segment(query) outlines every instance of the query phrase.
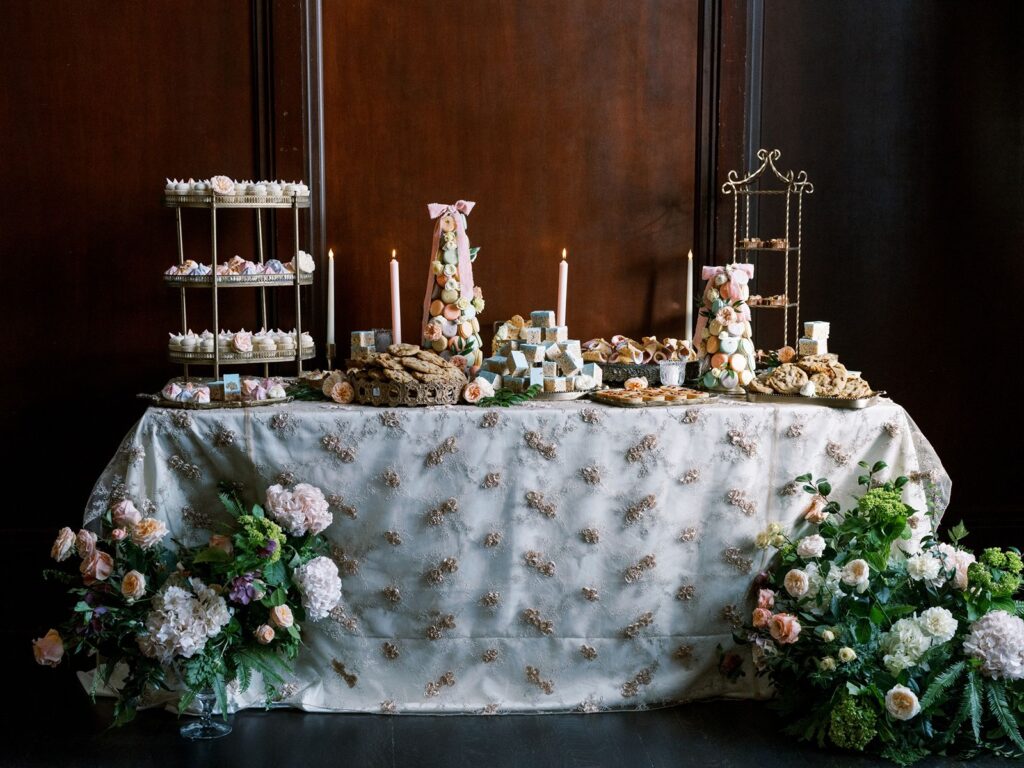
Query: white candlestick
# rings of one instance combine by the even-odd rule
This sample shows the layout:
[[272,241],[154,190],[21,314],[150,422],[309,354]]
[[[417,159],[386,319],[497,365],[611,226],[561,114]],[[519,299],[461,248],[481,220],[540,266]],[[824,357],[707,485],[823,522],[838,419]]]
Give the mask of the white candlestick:
[[693,326],[693,253],[691,249],[688,254],[686,285],[686,293],[685,297],[686,305],[685,313],[686,321],[685,337],[688,344],[692,344]]
[[333,250],[329,248],[329,255],[327,285],[328,292],[327,297],[327,316],[326,343],[332,346],[335,342],[335,307],[334,284],[334,269]]
[[396,256],[396,250],[393,248],[390,266],[392,326],[392,333],[393,343],[398,344],[402,343],[401,330],[400,292],[399,273],[399,265]]
[[567,285],[568,266],[567,261],[567,251],[564,247],[562,250],[562,259],[559,265],[559,274],[556,319],[556,325],[561,326],[566,326],[566,307]]

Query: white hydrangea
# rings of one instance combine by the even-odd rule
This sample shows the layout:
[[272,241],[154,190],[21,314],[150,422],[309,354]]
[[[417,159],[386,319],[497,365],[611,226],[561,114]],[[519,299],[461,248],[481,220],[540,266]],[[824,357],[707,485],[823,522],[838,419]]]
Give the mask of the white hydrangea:
[[908,617],[896,621],[892,626],[889,632],[883,635],[880,642],[880,647],[886,653],[882,661],[890,672],[897,674],[900,670],[914,665],[931,646],[931,639],[920,626],[917,617]]
[[932,638],[933,644],[945,643],[952,639],[956,632],[958,623],[949,610],[939,607],[932,607],[922,612],[919,617],[919,624],[922,630]]
[[908,575],[915,581],[926,581],[935,586],[941,586],[945,581],[943,573],[943,561],[938,557],[934,556],[929,552],[923,552],[907,558],[906,564]]
[[998,610],[987,613],[973,624],[963,646],[965,653],[982,661],[982,672],[995,679],[1024,680],[1024,620],[1004,611]]
[[321,556],[313,559],[296,569],[293,579],[302,594],[302,601],[309,618],[315,621],[326,617],[340,601],[342,584],[338,574],[337,565],[329,558]]
[[152,608],[145,621],[145,632],[137,638],[140,648],[145,655],[169,664],[175,657],[190,658],[204,649],[208,640],[216,636],[231,619],[231,613],[224,599],[198,579],[194,578],[188,581],[191,591],[181,586],[168,586],[154,597]]

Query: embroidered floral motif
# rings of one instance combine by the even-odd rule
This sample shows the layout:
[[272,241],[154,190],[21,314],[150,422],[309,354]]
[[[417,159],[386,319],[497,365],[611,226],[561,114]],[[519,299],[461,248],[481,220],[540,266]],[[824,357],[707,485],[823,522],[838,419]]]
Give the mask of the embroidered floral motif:
[[732,566],[738,571],[742,573],[749,573],[753,564],[752,560],[743,556],[742,551],[736,547],[729,547],[723,550],[722,557],[724,562]]
[[184,506],[181,511],[181,515],[185,522],[194,528],[210,530],[213,524],[212,518],[208,511],[197,511],[191,506]]
[[779,495],[785,497],[796,495],[800,490],[800,485],[794,481],[790,481],[779,490]]
[[635,523],[643,518],[645,513],[655,508],[657,504],[657,499],[653,494],[649,494],[626,509],[625,516],[625,521],[629,524]]
[[499,652],[497,648],[488,648],[482,653],[481,658],[484,663],[492,663],[496,661],[499,657]]
[[456,624],[454,615],[450,614],[446,614],[441,616],[432,624],[427,627],[425,634],[429,640],[434,641],[441,639],[445,631],[456,629]]
[[382,589],[382,594],[389,602],[396,603],[401,602],[402,598],[400,590],[397,586],[390,585]]
[[524,437],[526,442],[529,447],[537,451],[546,459],[551,460],[555,458],[557,454],[557,449],[556,444],[545,442],[540,434],[534,431],[527,431]]
[[555,575],[555,565],[553,561],[545,561],[543,553],[532,550],[528,550],[524,555],[524,560],[526,565],[536,570],[543,575],[550,577]]
[[836,466],[844,466],[850,461],[850,454],[843,451],[842,446],[838,443],[830,441],[826,446],[826,455],[835,462]]
[[538,668],[528,665],[525,670],[527,680],[542,690],[547,695],[553,694],[554,690],[554,684],[552,680],[546,680],[542,679],[541,674]]
[[392,468],[389,468],[383,472],[381,479],[385,485],[391,488],[398,488],[401,484],[401,478],[397,471]]
[[574,708],[576,712],[587,714],[591,714],[599,712],[601,708],[599,702],[593,697],[589,697]]
[[455,676],[452,671],[448,671],[435,681],[429,681],[426,686],[426,696],[430,697],[434,697],[438,695],[444,687],[451,687],[455,685]]
[[443,441],[440,445],[429,453],[426,462],[428,466],[432,467],[440,465],[443,462],[445,455],[457,453],[458,449],[456,439],[453,435]]
[[898,422],[890,421],[883,424],[883,429],[890,438],[895,438],[899,436],[901,432],[901,426]]
[[174,426],[180,429],[190,429],[193,424],[192,420],[188,412],[180,409],[172,414],[171,419]]
[[274,702],[280,702],[293,696],[298,690],[298,685],[292,681],[281,685],[275,692],[273,698]]
[[156,505],[152,500],[147,498],[141,502],[141,510],[144,516],[150,517],[155,515],[157,509]]
[[594,602],[599,600],[599,593],[597,589],[590,587],[583,587],[581,591],[585,599],[589,601]]
[[497,472],[492,472],[485,475],[482,485],[486,489],[493,489],[499,487],[501,484],[501,473]]
[[680,421],[685,424],[695,424],[699,423],[701,416],[700,410],[695,408],[689,408],[684,413]]
[[336,562],[341,572],[347,575],[355,575],[359,570],[360,564],[358,559],[349,557],[343,548],[337,545],[332,545],[330,554],[330,558]]
[[522,612],[522,620],[526,623],[534,627],[540,632],[545,635],[551,635],[554,631],[554,626],[552,621],[543,619],[539,611],[533,608],[528,608]]
[[693,542],[699,535],[698,529],[694,527],[687,527],[682,530],[678,536],[678,541],[685,543]]
[[939,471],[935,468],[926,470],[909,472],[907,476],[910,481],[916,483],[920,483],[925,482],[934,483],[938,482],[940,475]]
[[400,546],[403,542],[400,532],[393,530],[388,530],[383,535],[387,542],[394,546]]
[[580,469],[580,474],[585,483],[593,486],[601,484],[601,472],[599,466],[587,466]]
[[694,646],[686,644],[680,644],[673,652],[672,657],[679,662],[686,664],[692,661],[694,657]]
[[329,616],[332,620],[344,627],[347,631],[354,632],[358,631],[358,623],[356,619],[348,614],[342,605],[339,604],[330,611]]
[[738,607],[734,604],[729,604],[722,607],[721,614],[722,619],[730,624],[735,629],[740,629],[743,625],[743,618],[740,613]]
[[196,480],[200,478],[202,474],[200,467],[198,465],[184,461],[181,457],[174,455],[168,459],[168,463],[171,469],[178,472],[190,480]]
[[499,704],[496,702],[491,702],[484,706],[480,711],[480,715],[495,715],[499,713]]
[[624,574],[624,578],[627,583],[633,583],[641,581],[646,571],[653,570],[656,566],[656,559],[654,554],[648,554],[642,558],[635,564],[626,569]]
[[744,432],[735,429],[729,431],[727,435],[729,443],[738,448],[746,457],[750,458],[756,456],[758,447],[756,439],[748,438]]
[[579,650],[586,660],[596,660],[598,657],[598,652],[594,647],[587,644],[582,644]]
[[554,504],[546,500],[543,493],[534,491],[529,491],[526,495],[526,503],[529,508],[536,510],[546,517],[553,518],[556,516],[556,508]]
[[493,548],[499,546],[502,540],[502,534],[499,532],[490,532],[485,535],[483,543],[486,548]]
[[380,703],[380,714],[397,714],[397,706],[395,700],[390,700],[385,700]]
[[696,595],[696,586],[691,584],[686,584],[679,588],[676,593],[676,599],[682,601],[691,601]]
[[594,545],[600,543],[600,533],[598,529],[594,528],[585,528],[580,531],[580,536],[583,541],[588,544]]
[[479,425],[482,428],[493,428],[498,425],[500,418],[500,414],[496,411],[489,411],[482,416]]
[[580,413],[581,420],[588,424],[599,424],[601,421],[601,417],[598,411],[593,408],[585,408]]
[[130,466],[134,466],[140,462],[145,458],[146,453],[143,447],[134,443],[133,445],[126,449],[125,453],[127,461]]
[[755,515],[757,508],[755,502],[746,498],[745,491],[738,489],[732,489],[726,495],[726,499],[729,504],[739,509],[745,515],[749,517]]
[[626,626],[623,632],[624,636],[630,639],[635,638],[639,635],[641,630],[652,625],[654,621],[654,616],[653,612],[649,611],[641,615],[633,622]]
[[648,434],[643,437],[641,441],[629,448],[626,453],[626,458],[628,462],[635,463],[643,460],[646,453],[654,450],[657,446],[657,435],[653,434]]
[[294,430],[295,426],[292,421],[292,414],[288,412],[276,413],[271,419],[269,425],[273,430],[281,432],[290,432]]
[[434,585],[440,585],[444,583],[446,576],[458,571],[458,561],[452,557],[446,557],[436,567],[429,570],[425,575],[428,582]]
[[695,483],[700,480],[700,470],[697,468],[690,468],[684,475],[680,477],[679,482],[687,485]]
[[297,480],[296,475],[290,471],[283,471],[274,477],[274,483],[285,486],[290,486],[295,484]]
[[402,424],[401,416],[396,411],[384,411],[377,415],[381,424],[380,425],[391,428],[400,428]]
[[621,689],[621,693],[624,698],[632,698],[637,696],[641,687],[649,685],[652,680],[652,674],[653,670],[650,668],[644,668],[633,677],[622,685]]
[[426,515],[426,523],[431,526],[437,526],[442,525],[448,514],[453,514],[458,511],[458,501],[454,498],[449,498],[439,506],[428,511]]
[[322,438],[321,443],[325,450],[338,456],[343,463],[352,463],[356,457],[355,449],[344,445],[340,437],[333,434],[328,434]]
[[345,664],[336,658],[333,658],[331,664],[333,669],[338,676],[342,678],[349,688],[354,688],[358,681],[357,676],[347,671]]
[[397,660],[400,656],[400,650],[398,646],[391,642],[383,642],[381,646],[381,652],[384,657],[389,660]]
[[498,606],[501,602],[501,594],[497,591],[488,591],[483,596],[480,601],[483,606],[491,608]]

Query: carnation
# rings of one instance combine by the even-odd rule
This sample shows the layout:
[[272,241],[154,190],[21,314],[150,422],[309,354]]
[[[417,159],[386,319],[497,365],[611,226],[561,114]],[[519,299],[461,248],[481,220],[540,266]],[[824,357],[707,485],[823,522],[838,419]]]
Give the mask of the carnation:
[[883,662],[889,671],[896,675],[900,670],[913,666],[928,649],[931,645],[931,638],[925,633],[916,617],[908,617],[896,621],[888,632],[882,635],[880,646],[885,654]]
[[194,578],[187,582],[188,589],[183,586],[173,585],[168,586],[153,598],[152,609],[145,620],[145,632],[138,637],[138,643],[144,655],[168,664],[177,657],[189,658],[203,651],[208,640],[218,634],[231,621],[231,614],[224,599],[198,579]]
[[931,607],[922,612],[919,618],[919,624],[922,630],[933,639],[933,644],[937,644],[947,642],[952,639],[956,632],[958,623],[949,610],[939,607]]
[[906,564],[908,575],[915,581],[926,581],[936,586],[941,586],[945,580],[942,574],[942,561],[928,552],[914,555],[908,558]]
[[341,582],[336,564],[327,557],[320,556],[313,559],[296,569],[293,576],[293,580],[302,594],[302,602],[309,618],[314,621],[326,617],[341,599]]
[[982,662],[981,670],[986,675],[995,679],[1024,680],[1024,620],[1005,611],[997,610],[984,615],[971,626],[970,632],[963,645],[964,652]]

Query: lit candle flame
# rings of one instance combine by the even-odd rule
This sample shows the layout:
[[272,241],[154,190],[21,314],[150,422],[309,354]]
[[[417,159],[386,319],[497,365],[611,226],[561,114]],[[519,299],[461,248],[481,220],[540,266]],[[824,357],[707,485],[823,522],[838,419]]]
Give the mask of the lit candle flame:
[[566,260],[567,254],[567,250],[568,249],[564,248],[562,250],[562,259],[563,261]]
[[688,253],[688,259],[691,260],[693,259],[693,253],[691,248]]
[[329,259],[332,260],[333,260],[333,249],[329,249]]
[[391,256],[392,260],[396,259],[396,253],[397,253],[396,249],[392,249]]

